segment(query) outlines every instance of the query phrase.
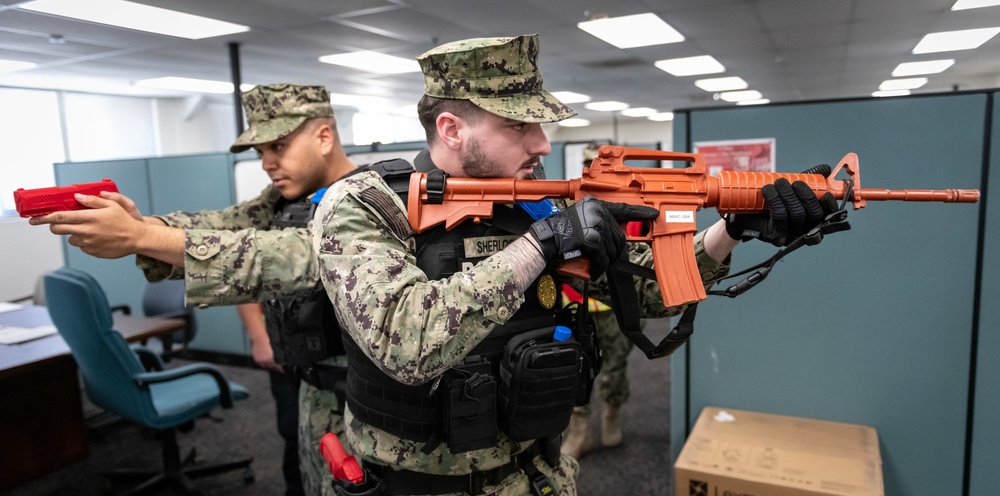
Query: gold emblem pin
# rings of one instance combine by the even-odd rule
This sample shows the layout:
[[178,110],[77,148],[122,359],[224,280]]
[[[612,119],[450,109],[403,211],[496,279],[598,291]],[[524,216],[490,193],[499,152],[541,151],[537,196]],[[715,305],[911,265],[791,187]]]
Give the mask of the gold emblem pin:
[[543,307],[550,310],[555,305],[557,294],[555,281],[552,276],[548,274],[544,274],[539,279],[537,285],[537,294],[538,300]]

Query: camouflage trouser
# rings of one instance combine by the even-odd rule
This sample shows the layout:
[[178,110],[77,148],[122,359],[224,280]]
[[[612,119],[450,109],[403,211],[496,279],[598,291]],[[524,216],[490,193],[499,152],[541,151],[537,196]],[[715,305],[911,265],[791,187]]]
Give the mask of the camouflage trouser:
[[[611,406],[620,407],[626,402],[629,396],[629,386],[627,376],[627,357],[633,345],[621,331],[613,310],[591,313],[596,323],[598,341],[603,353],[603,364],[601,372],[596,380],[596,388],[603,401]],[[585,416],[590,416],[590,405],[575,407],[574,413]]]
[[[579,470],[579,465],[576,460],[566,455],[561,455],[559,466],[554,469],[548,466],[541,457],[535,457],[534,464],[549,480],[557,490],[554,496],[576,496],[576,480]],[[535,496],[531,482],[528,477],[523,471],[506,478],[500,485],[484,488],[485,494],[497,496]]]
[[329,432],[335,433],[341,440],[347,451],[351,451],[344,435],[344,422],[341,414],[337,412],[337,396],[332,392],[319,389],[303,381],[299,393],[299,426],[298,430],[300,467],[305,494],[311,496],[335,496],[332,484],[333,477],[319,450],[319,443],[322,436]]
[[[553,469],[540,457],[535,457],[533,463],[551,482],[556,492],[546,496],[577,496],[576,479],[579,472],[579,465],[576,460],[566,455],[561,455],[559,466]],[[482,494],[492,496],[535,496],[531,481],[522,470],[504,479],[498,486],[484,486]],[[467,496],[469,493],[450,493],[439,496]]]

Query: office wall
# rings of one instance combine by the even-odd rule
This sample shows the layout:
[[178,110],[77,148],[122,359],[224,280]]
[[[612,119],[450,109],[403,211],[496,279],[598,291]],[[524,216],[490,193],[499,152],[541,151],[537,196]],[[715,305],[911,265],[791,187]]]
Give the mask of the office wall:
[[3,282],[0,286],[0,301],[9,301],[30,296],[33,294],[36,281],[40,275],[62,266],[62,246],[59,237],[52,235],[47,229],[29,225],[26,219],[16,218],[0,219],[0,260],[0,278]]
[[[867,209],[850,212],[851,231],[830,236],[818,246],[804,248],[783,260],[763,284],[735,299],[712,297],[700,305],[694,338],[672,358],[672,451],[675,458],[701,408],[710,405],[868,425],[878,429],[887,495],[963,494],[966,464],[968,403],[978,302],[982,301],[977,289],[981,205],[869,202]],[[810,103],[688,112],[678,117],[687,121],[675,129],[675,149],[702,140],[777,138],[777,170],[795,173],[822,162],[833,164],[848,151],[859,153],[862,187],[900,189],[985,188],[981,183],[989,99],[986,92],[913,98]],[[757,242],[742,244],[734,255],[734,268],[742,268],[768,257],[775,248]],[[705,227],[718,218],[713,211],[702,211],[698,225]]]
[[227,151],[237,135],[234,107],[231,98],[227,101],[201,96],[193,96],[188,98],[154,99],[155,123],[157,130],[159,151],[155,154],[161,156],[222,152]]

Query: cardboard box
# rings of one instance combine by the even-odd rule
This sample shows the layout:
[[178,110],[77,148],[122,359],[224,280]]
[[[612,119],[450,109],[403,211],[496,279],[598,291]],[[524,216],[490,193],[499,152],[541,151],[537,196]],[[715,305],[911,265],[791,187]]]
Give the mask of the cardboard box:
[[710,407],[706,407],[701,413],[675,464],[675,496],[882,496],[884,492],[881,458],[875,429],[865,426]]

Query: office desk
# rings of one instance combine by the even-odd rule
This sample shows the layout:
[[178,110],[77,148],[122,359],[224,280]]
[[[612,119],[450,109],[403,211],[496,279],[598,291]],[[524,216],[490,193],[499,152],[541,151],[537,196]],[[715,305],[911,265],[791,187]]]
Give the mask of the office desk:
[[[0,345],[0,493],[36,477],[84,458],[87,452],[86,432],[76,365],[64,340],[57,334],[16,345]],[[140,317],[114,314],[114,328],[131,342],[178,330],[184,326],[184,320]],[[52,324],[45,306],[27,306],[23,309],[0,313],[0,324],[23,327],[33,327]]]

